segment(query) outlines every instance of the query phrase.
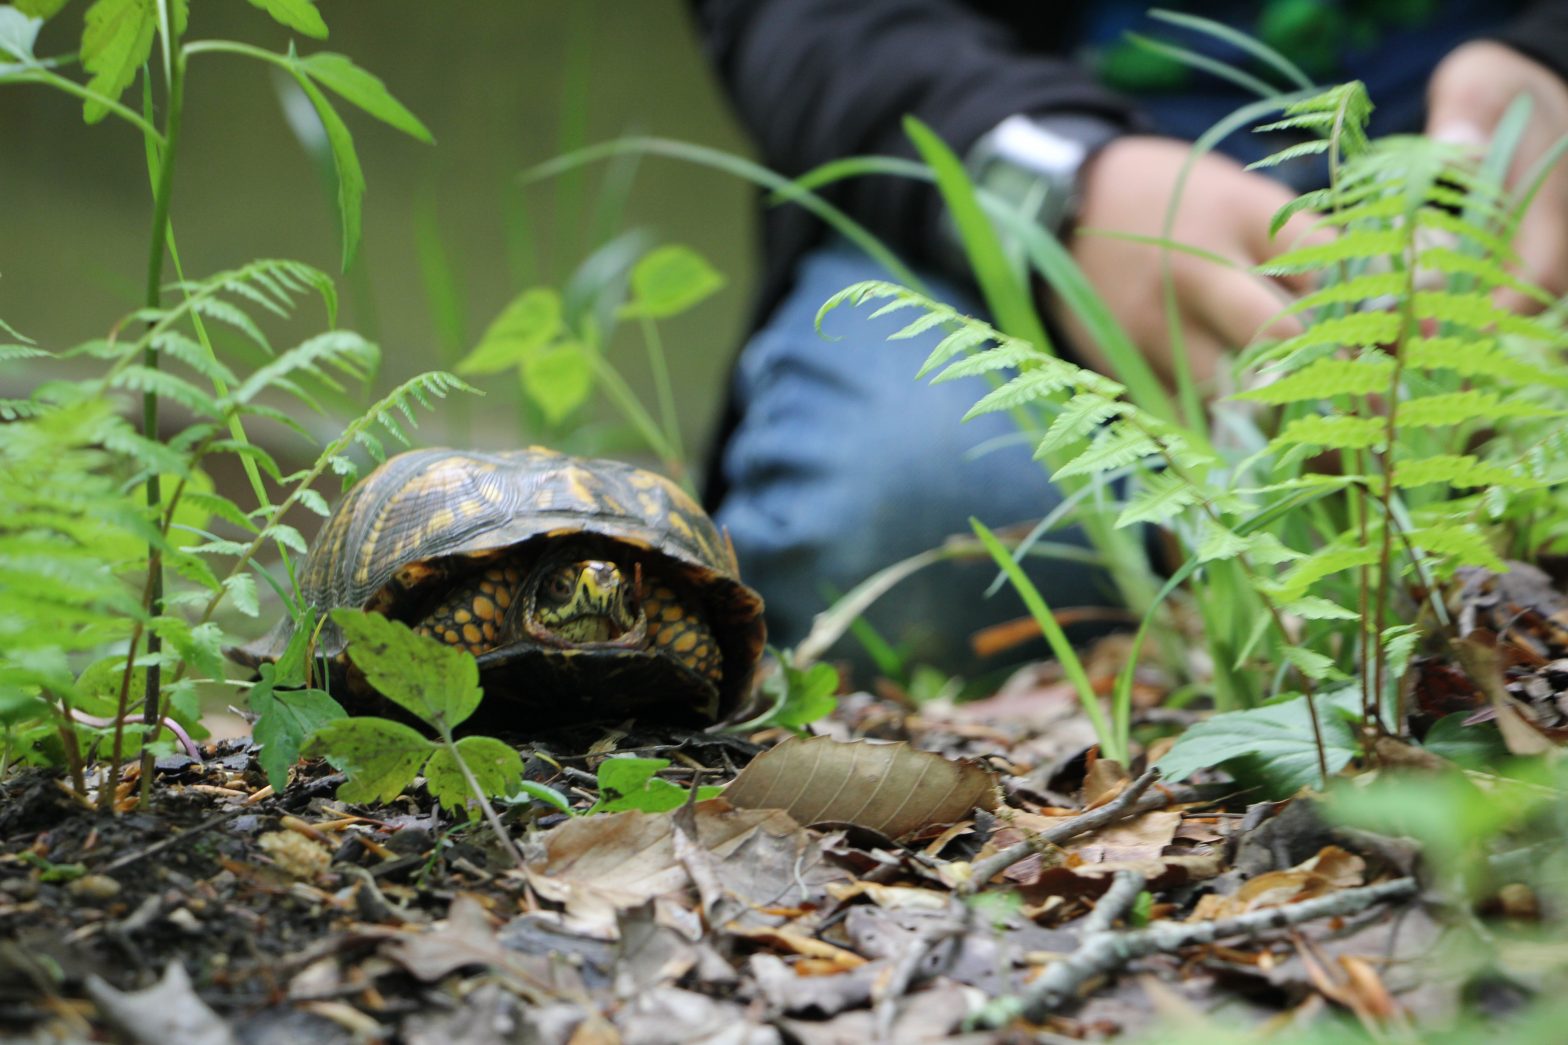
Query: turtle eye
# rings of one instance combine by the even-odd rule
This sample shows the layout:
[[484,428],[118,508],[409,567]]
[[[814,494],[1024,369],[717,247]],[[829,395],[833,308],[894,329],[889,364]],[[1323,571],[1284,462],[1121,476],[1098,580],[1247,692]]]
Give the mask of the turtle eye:
[[562,570],[551,574],[546,580],[545,592],[551,599],[562,602],[571,598],[574,588],[572,577],[569,571]]

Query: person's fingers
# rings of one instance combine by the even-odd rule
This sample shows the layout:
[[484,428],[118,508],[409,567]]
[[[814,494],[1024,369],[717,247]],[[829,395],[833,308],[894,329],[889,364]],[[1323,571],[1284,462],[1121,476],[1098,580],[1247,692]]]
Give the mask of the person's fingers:
[[1203,279],[1196,281],[1189,292],[1190,312],[1195,325],[1207,331],[1227,350],[1240,350],[1260,338],[1288,338],[1302,331],[1302,323],[1296,315],[1280,315],[1290,297],[1265,279],[1253,274],[1215,268]]
[[[1555,200],[1539,199],[1521,223],[1514,242],[1519,258],[1517,271],[1521,278],[1537,285],[1554,297],[1568,293],[1568,214]],[[1541,301],[1505,287],[1499,290],[1494,297],[1500,307],[1527,314],[1539,312],[1543,306]]]
[[[1292,216],[1273,237],[1268,236],[1268,222],[1255,223],[1247,227],[1254,231],[1247,244],[1259,264],[1263,263],[1295,249],[1330,242],[1336,235],[1331,228],[1318,225],[1321,216],[1314,212],[1302,211]],[[1271,278],[1295,295],[1303,295],[1317,289],[1319,276],[1315,271],[1279,275]]]

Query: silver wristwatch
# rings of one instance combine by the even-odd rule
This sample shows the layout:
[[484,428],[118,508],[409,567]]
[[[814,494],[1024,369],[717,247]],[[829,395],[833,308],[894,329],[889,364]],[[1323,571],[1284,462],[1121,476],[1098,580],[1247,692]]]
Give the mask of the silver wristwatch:
[[[965,165],[977,188],[1013,206],[1017,211],[1057,237],[1066,233],[1077,216],[1081,195],[1081,171],[1089,156],[1122,132],[1121,127],[1093,116],[1074,114],[1052,114],[1036,116],[1014,115],[1003,120],[975,142],[966,157]],[[966,269],[961,240],[949,216],[943,228],[946,245],[960,269]],[[1016,244],[1007,243],[1010,255],[1020,254]]]

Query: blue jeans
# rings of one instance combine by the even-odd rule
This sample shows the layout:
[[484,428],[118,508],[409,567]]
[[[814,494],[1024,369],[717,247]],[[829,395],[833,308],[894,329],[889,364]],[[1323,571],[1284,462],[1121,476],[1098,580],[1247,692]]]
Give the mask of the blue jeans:
[[[827,316],[820,336],[813,323],[823,301],[849,283],[888,276],[853,246],[835,239],[803,258],[794,289],[740,355],[734,382],[742,419],[723,451],[722,465],[728,489],[715,517],[732,535],[745,579],[765,596],[770,642],[789,647],[805,636],[816,613],[880,568],[939,545],[951,534],[971,535],[970,515],[994,527],[1041,519],[1060,502],[1060,495],[1022,440],[976,455],[977,446],[1017,432],[1006,414],[959,420],[991,386],[978,376],[930,386],[913,377],[943,332],[888,343],[886,337],[918,316],[911,310],[872,320],[873,307],[842,307]],[[946,562],[930,567],[899,583],[866,616],[887,640],[906,646],[911,659],[965,674],[986,667],[967,651],[970,632],[1027,613],[1010,588],[983,596],[998,570],[987,561]],[[1094,569],[1080,562],[1034,558],[1029,570],[1052,606],[1115,605],[1115,597]],[[922,272],[934,297],[973,315],[983,313],[971,292]],[[864,662],[856,643],[847,638],[833,654]],[[1075,531],[1050,535],[1053,542],[1083,542]],[[1044,652],[1039,644],[1016,651],[1010,659]]]

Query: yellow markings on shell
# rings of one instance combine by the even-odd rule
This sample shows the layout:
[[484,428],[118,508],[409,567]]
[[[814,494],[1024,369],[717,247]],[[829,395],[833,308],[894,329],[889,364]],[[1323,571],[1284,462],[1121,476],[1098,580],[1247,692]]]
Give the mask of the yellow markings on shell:
[[425,532],[434,535],[451,528],[456,520],[454,511],[448,507],[444,507],[432,513],[425,527]]
[[585,507],[591,506],[597,500],[594,488],[596,482],[590,473],[581,468],[573,466],[561,470],[561,474],[570,492],[578,501],[580,506]]
[[666,522],[670,529],[675,531],[689,540],[693,543],[702,545],[684,516],[672,513],[667,517]]
[[491,621],[497,616],[495,603],[490,598],[480,595],[474,599],[472,605],[473,615],[483,621]]
[[459,608],[452,615],[452,619],[459,624],[466,624],[473,620],[473,616],[468,609]]
[[448,644],[455,645],[459,644],[461,638],[457,631],[447,627],[442,633],[442,637]]
[[671,647],[676,652],[682,654],[689,654],[696,649],[698,640],[697,632],[689,630],[677,636]]
[[482,642],[484,637],[482,630],[477,624],[471,623],[463,624],[462,636],[470,646],[477,646]]

